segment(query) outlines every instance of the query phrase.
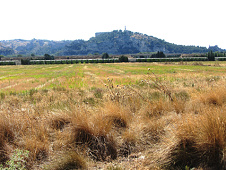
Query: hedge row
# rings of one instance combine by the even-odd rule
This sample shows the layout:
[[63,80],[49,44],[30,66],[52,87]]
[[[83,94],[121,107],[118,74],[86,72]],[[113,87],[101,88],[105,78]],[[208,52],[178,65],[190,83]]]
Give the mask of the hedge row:
[[[48,64],[71,64],[88,63],[116,63],[121,62],[117,59],[92,59],[88,60],[82,59],[84,60],[29,60],[26,63],[27,64],[31,65]],[[188,58],[138,58],[134,61],[139,62],[172,62],[189,61],[208,61],[207,57],[192,57]],[[15,65],[17,64],[13,61],[0,61],[0,65]],[[216,57],[215,59],[218,61],[226,61],[226,57]],[[25,63],[23,63],[21,64],[25,64]]]
[[9,61],[5,62],[0,62],[0,65],[16,65],[16,63],[12,61]]
[[107,59],[104,60],[100,59],[101,60],[95,59],[97,60],[30,60],[30,64],[32,65],[43,64],[71,64],[86,63],[112,63],[119,62],[119,60]]
[[136,59],[136,62],[173,62],[188,61],[207,61],[209,60],[205,57],[198,57],[200,58],[196,57],[191,58],[193,57],[189,58],[150,58],[140,59]]
[[219,61],[226,61],[226,57],[216,57],[215,59]]

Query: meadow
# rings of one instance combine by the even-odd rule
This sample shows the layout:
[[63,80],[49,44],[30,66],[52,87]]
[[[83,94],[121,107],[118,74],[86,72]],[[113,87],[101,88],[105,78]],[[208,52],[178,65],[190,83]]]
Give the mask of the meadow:
[[23,169],[109,169],[113,170],[124,169],[189,169],[193,168],[202,169],[226,169],[226,62],[222,61],[212,62],[138,63],[112,63],[86,64],[34,65],[0,66],[0,162],[2,170],[11,167]]

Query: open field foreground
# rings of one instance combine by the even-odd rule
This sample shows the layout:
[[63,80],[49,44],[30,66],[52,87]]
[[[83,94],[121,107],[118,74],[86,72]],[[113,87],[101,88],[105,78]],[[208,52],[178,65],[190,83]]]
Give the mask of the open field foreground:
[[128,63],[106,64],[88,64],[9,66],[0,66],[0,163],[3,169],[9,167],[13,168],[61,170],[66,169],[107,169],[111,170],[130,169],[226,169],[226,62],[189,62],[187,63]]

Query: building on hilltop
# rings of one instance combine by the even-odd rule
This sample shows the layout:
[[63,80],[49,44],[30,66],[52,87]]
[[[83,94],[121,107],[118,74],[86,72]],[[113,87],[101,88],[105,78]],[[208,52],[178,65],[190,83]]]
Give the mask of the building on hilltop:
[[[109,32],[96,32],[95,34],[95,38],[96,37],[102,34],[107,33],[111,33]],[[127,28],[126,30],[126,25],[125,28],[124,32],[128,32]]]
[[209,46],[208,50],[210,51],[210,50],[214,51],[218,51],[221,52],[225,50],[222,50],[222,49],[217,46],[219,45],[211,46],[209,44]]

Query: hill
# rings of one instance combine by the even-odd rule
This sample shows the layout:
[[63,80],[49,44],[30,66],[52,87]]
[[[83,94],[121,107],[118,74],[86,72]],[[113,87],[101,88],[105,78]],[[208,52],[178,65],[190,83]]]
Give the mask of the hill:
[[66,45],[71,43],[73,41],[58,41],[42,40],[36,39],[28,40],[16,39],[14,40],[8,40],[0,41],[0,55],[8,56],[9,55],[29,55],[33,54],[38,55],[44,55],[45,53],[57,55],[57,53],[63,49]]
[[155,37],[135,32],[128,31],[124,31],[118,30],[120,31],[115,31],[99,34],[87,41],[79,40],[74,41],[69,45],[67,45],[62,54],[65,55],[73,55],[95,53],[102,53],[106,52],[112,54],[132,54],[142,52],[153,52],[162,51],[166,53],[201,53],[209,51],[207,48],[203,47],[177,45],[170,43],[164,41]]
[[87,41],[83,40],[67,41],[61,41],[39,40],[35,39],[31,40],[14,40],[0,41],[0,55],[19,55],[17,54],[26,55],[31,55],[32,53],[36,55],[43,55],[46,53],[58,56],[77,55],[83,55],[99,53],[100,54],[106,52],[110,54],[131,54],[143,52],[153,52],[162,51],[165,53],[187,53],[185,54],[194,53],[205,53],[210,50],[217,51],[225,51],[215,46],[208,49],[205,47],[190,46],[178,45],[164,41],[155,37],[140,33],[136,32],[116,30],[111,32],[96,33],[96,36],[91,38]]

